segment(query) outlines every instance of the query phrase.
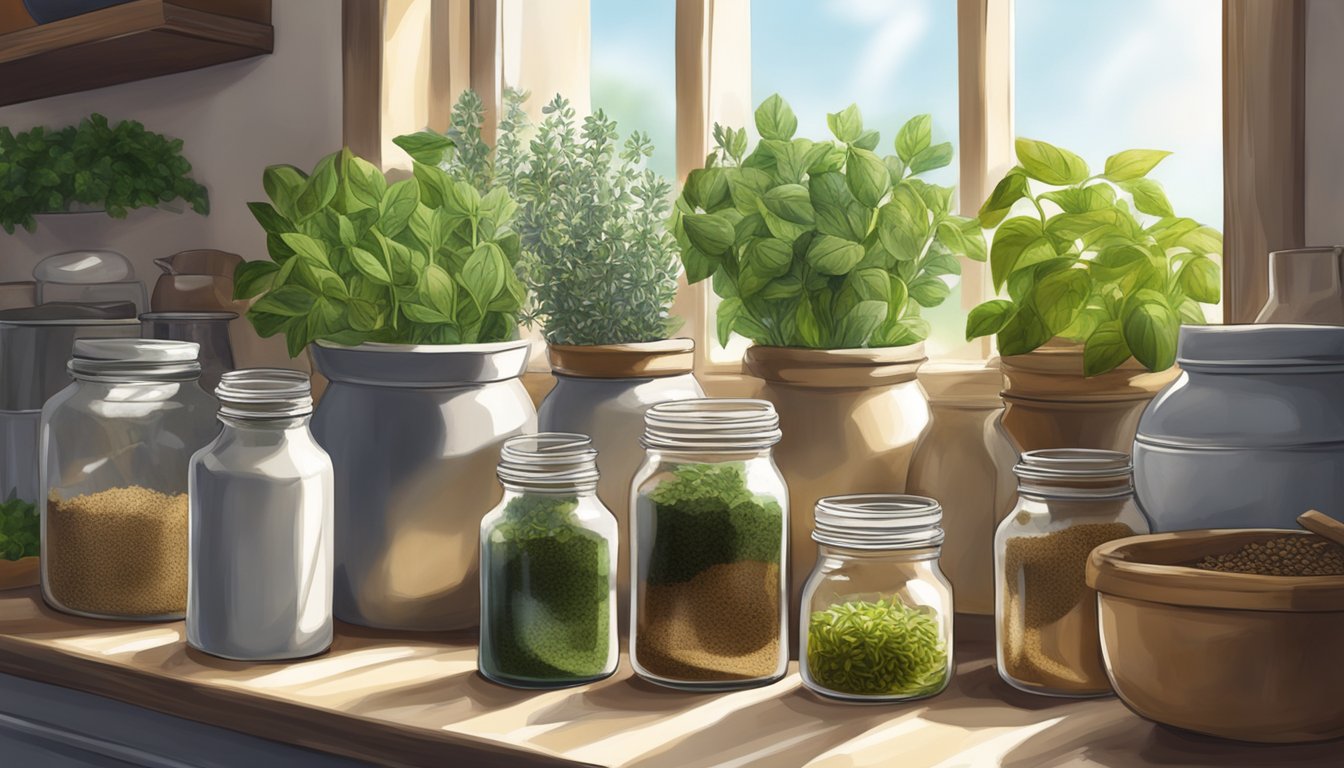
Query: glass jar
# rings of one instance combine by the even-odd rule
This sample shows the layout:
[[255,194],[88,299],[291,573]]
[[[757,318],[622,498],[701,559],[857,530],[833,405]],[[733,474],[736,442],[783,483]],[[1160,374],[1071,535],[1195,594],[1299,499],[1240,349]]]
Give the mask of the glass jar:
[[787,585],[788,490],[770,452],[781,436],[774,406],[762,400],[697,399],[657,404],[646,413],[643,443],[648,455],[632,481],[631,509],[632,573],[631,664],[638,675],[652,682],[681,689],[724,690],[765,685],[784,676],[788,662]]
[[928,497],[888,494],[861,494],[823,498],[816,504],[813,537],[818,546],[818,557],[802,593],[800,671],[804,686],[824,696],[852,701],[876,702],[918,699],[938,694],[950,683],[953,666],[953,597],[951,585],[939,566],[942,508]]
[[1134,500],[1131,461],[1126,453],[1089,449],[1050,449],[1026,452],[1014,469],[1019,482],[1017,506],[997,529],[995,542],[997,661],[1000,677],[1013,686],[1029,692],[1068,697],[1106,696],[1112,691],[1104,667],[1098,632],[1096,592],[1085,584],[1085,564],[1093,548],[1111,540],[1149,532],[1148,522]]
[[482,519],[480,540],[481,584],[480,644],[477,667],[483,676],[501,684],[523,688],[559,688],[598,680],[614,674],[619,656],[616,616],[616,557],[619,540],[615,517],[598,498],[597,454],[586,435],[553,432],[513,437],[503,443],[497,473],[504,490],[502,502]]
[[57,610],[90,617],[147,620],[181,619],[185,613],[188,576],[188,468],[192,454],[211,441],[218,431],[215,400],[199,387],[198,345],[188,342],[136,339],[76,339],[69,369],[74,382],[45,402],[41,425],[41,483],[46,501],[41,518],[41,577],[44,599]]
[[189,483],[190,521],[189,578],[186,627],[188,644],[206,653],[235,660],[272,660],[302,658],[324,652],[332,642],[333,469],[330,459],[308,430],[313,406],[308,376],[300,372],[276,369],[254,369],[223,373],[216,393],[221,405],[218,417],[223,427],[216,439],[192,458]]

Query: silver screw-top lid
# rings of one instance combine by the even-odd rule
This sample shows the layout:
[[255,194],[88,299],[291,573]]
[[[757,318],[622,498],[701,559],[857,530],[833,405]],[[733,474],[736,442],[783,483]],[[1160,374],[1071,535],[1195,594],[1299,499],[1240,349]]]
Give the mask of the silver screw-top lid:
[[544,432],[536,434],[516,436],[505,441],[501,450],[501,457],[497,470],[498,477],[505,485],[557,492],[595,490],[599,475],[596,462],[597,454],[588,436],[576,433]]
[[913,495],[880,493],[847,495],[822,498],[815,507],[815,526],[811,537],[819,543],[847,548],[876,550],[919,549],[940,546],[945,536],[941,527],[942,509],[938,502],[931,498]]
[[781,437],[778,415],[770,401],[751,399],[706,398],[660,403],[653,406],[646,412],[643,445],[654,450],[724,452],[764,450],[778,443]]
[[75,339],[68,367],[71,373],[78,376],[119,381],[152,380],[187,380],[199,377],[201,368],[198,361],[199,344],[192,342],[134,338]]
[[215,393],[221,404],[220,415],[243,420],[287,419],[310,414],[313,409],[310,380],[306,374],[295,370],[268,368],[256,368],[224,372]]

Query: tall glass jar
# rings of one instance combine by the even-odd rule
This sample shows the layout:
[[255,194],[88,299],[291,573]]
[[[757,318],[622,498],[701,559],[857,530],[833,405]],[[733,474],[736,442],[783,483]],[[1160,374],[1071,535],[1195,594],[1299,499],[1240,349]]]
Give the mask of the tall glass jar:
[[770,452],[781,436],[774,406],[762,400],[697,399],[654,405],[646,414],[643,442],[648,455],[632,481],[631,510],[632,572],[631,663],[638,676],[676,689],[725,690],[765,685],[784,676],[788,661],[787,586],[788,490]]
[[952,674],[953,590],[939,566],[942,510],[938,502],[926,497],[890,494],[861,494],[823,498],[816,504],[813,537],[818,546],[818,557],[802,593],[800,671],[804,685],[823,696],[859,702],[903,701],[935,695],[946,688]]
[[1093,548],[1111,540],[1149,532],[1148,522],[1134,500],[1131,461],[1126,453],[1089,449],[1050,449],[1026,452],[1014,470],[1019,482],[1019,499],[1014,511],[999,525],[995,539],[997,662],[1000,675],[1010,685],[1029,692],[1068,697],[1108,696],[1111,690],[1105,671],[1098,632],[1096,592],[1085,584],[1085,564]]
[[324,652],[332,642],[333,522],[333,473],[331,460],[316,442],[308,428],[313,406],[308,375],[293,370],[250,369],[223,373],[216,393],[221,405],[218,418],[224,427],[214,441],[193,456],[189,482],[190,519],[189,580],[186,627],[188,644],[209,654],[237,660],[274,660],[300,658]]
[[502,502],[483,518],[481,526],[481,606],[478,669],[486,679],[519,688],[558,688],[594,681],[614,674],[618,660],[616,597],[616,560],[619,537],[615,517],[598,497],[597,452],[586,435],[550,432],[509,438],[503,445],[497,473],[504,490]]
[[43,409],[41,427],[41,482],[46,500],[41,519],[41,576],[44,599],[60,611],[99,618],[166,620],[183,618],[186,606],[188,574],[188,469],[191,455],[213,439],[220,427],[215,419],[217,402],[199,387],[198,345],[190,342],[136,339],[76,339],[69,367],[74,382],[48,400]]

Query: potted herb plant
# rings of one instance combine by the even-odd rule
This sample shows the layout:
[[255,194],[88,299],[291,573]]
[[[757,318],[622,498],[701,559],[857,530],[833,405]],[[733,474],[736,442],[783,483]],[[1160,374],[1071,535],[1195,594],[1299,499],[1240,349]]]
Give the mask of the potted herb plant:
[[35,214],[80,211],[103,211],[112,218],[125,218],[130,209],[165,205],[180,199],[201,215],[209,214],[207,190],[188,175],[192,166],[181,154],[183,142],[148,130],[138,121],[122,121],[112,126],[104,115],[94,113],[76,125],[52,131],[40,126],[15,135],[8,127],[0,127],[0,227],[12,235],[19,226],[32,233],[36,228]]
[[536,428],[535,410],[519,378],[526,364],[529,345],[516,334],[526,290],[515,272],[520,240],[512,226],[517,206],[502,186],[481,195],[473,185],[434,166],[416,163],[413,177],[390,185],[376,167],[345,150],[323,158],[309,175],[291,166],[268,167],[262,180],[270,201],[248,204],[266,233],[271,260],[242,263],[234,274],[238,299],[261,295],[247,315],[262,337],[283,333],[292,356],[311,346],[316,366],[331,382],[312,420],[312,430],[335,466],[335,616],[347,622],[393,629],[438,630],[474,627],[478,620],[478,539],[481,517],[500,500],[497,485],[480,481],[493,473],[504,439]]
[[[556,384],[538,407],[540,430],[589,434],[598,453],[600,497],[624,530],[628,520],[630,483],[642,457],[639,445],[645,411],[656,402],[704,397],[692,373],[694,345],[691,339],[668,339],[681,323],[669,315],[680,269],[677,243],[664,225],[671,209],[671,184],[643,165],[654,149],[645,135],[635,132],[622,143],[615,122],[600,111],[579,120],[567,100],[558,95],[543,109],[544,118],[538,127],[531,125],[522,106],[527,94],[507,92],[494,158],[480,138],[481,111],[475,94],[465,93],[454,109],[452,128],[444,138],[430,132],[396,139],[404,147],[467,178],[492,179],[510,189],[520,208],[514,226],[521,238],[525,279],[533,300],[526,315],[542,327]],[[618,569],[622,616],[628,608],[629,571]],[[621,540],[620,563],[629,561],[629,541]]]
[[[995,334],[1002,357],[1005,411],[1002,423],[1020,451],[1051,448],[1094,448],[1130,452],[1141,413],[1155,394],[1178,375],[1175,360],[1178,331],[1183,323],[1204,324],[1203,305],[1219,301],[1221,234],[1190,218],[1176,215],[1159,182],[1147,176],[1169,152],[1144,149],[1127,150],[1108,157],[1101,173],[1094,176],[1081,156],[1043,142],[1020,138],[1015,142],[1018,164],[997,185],[979,212],[978,223],[993,230],[989,259],[995,288],[1009,295],[974,307],[967,320],[967,339]],[[1031,203],[1027,214],[1008,217],[1022,200]]]
[[701,169],[690,172],[671,222],[690,282],[710,279],[721,300],[716,325],[721,342],[735,331],[753,342],[746,355],[746,369],[763,381],[761,394],[777,406],[783,436],[774,456],[790,482],[792,587],[794,607],[817,551],[811,539],[814,506],[820,497],[844,493],[889,492],[903,489],[913,445],[928,419],[927,407],[915,381],[929,327],[919,310],[940,304],[950,291],[942,276],[960,274],[959,256],[984,259],[984,240],[974,220],[951,214],[952,189],[922,181],[920,174],[947,165],[953,157],[950,143],[932,143],[931,118],[925,114],[908,121],[895,136],[895,156],[876,155],[880,134],[864,128],[857,105],[827,117],[835,142],[795,138],[797,119],[788,105],[776,94],[765,100],[754,115],[761,140],[750,153],[745,129],[714,128],[717,147]]

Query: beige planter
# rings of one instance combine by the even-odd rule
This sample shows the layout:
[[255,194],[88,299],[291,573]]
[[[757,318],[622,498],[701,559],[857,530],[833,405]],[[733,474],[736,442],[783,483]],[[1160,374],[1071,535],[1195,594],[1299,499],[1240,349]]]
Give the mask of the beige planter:
[[998,523],[1012,510],[1016,494],[1016,480],[1012,471],[1017,456],[998,423],[1003,406],[999,394],[1002,378],[997,359],[987,364],[960,363],[926,364],[919,369],[918,380],[929,401],[930,421],[915,447],[909,470],[906,492],[935,498],[943,508],[942,527],[945,533],[939,564],[953,586],[956,612],[989,615],[994,613],[993,542]]
[[1132,358],[1113,371],[1093,377],[1083,377],[1083,345],[1055,339],[1028,354],[1002,357],[1004,413],[1002,423],[1018,452],[1057,448],[1086,448],[1131,452],[1139,419],[1144,409],[1157,392],[1180,374],[1175,366],[1165,371],[1150,373]]
[[[926,360],[922,344],[904,347],[837,350],[752,346],[746,351],[745,364],[749,373],[763,380],[758,396],[776,405],[783,437],[773,453],[790,490],[790,522],[789,557],[791,594],[790,611],[798,611],[802,589],[815,561],[816,547],[811,538],[816,503],[821,497],[859,493],[900,493],[905,491],[907,472],[915,443],[928,421],[928,408],[914,376],[918,367]],[[796,612],[790,619],[796,641]],[[796,654],[797,642],[790,644]]]

